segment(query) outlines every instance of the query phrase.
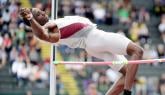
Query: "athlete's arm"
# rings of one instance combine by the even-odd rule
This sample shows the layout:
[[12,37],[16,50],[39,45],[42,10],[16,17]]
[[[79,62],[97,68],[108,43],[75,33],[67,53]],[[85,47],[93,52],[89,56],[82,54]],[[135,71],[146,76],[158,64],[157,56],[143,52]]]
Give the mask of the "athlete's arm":
[[[21,16],[26,19],[29,20],[30,24],[31,27],[33,32],[36,36],[42,40],[47,41],[53,43],[57,42],[58,41],[60,37],[59,38],[59,33],[57,28],[56,25],[52,26],[51,24],[47,24],[45,28],[45,26],[41,26],[33,17],[32,13],[31,13],[30,9],[24,8],[25,9],[21,9],[20,12]],[[48,33],[48,30],[51,30],[51,33]]]
[[[33,32],[36,36],[42,40],[43,40],[53,43],[57,42],[59,39],[59,32],[56,30],[58,30],[56,26],[54,27],[48,27],[50,26],[44,27],[37,23],[37,22],[33,17],[30,21],[31,27]],[[51,32],[47,32],[50,31],[51,30]]]

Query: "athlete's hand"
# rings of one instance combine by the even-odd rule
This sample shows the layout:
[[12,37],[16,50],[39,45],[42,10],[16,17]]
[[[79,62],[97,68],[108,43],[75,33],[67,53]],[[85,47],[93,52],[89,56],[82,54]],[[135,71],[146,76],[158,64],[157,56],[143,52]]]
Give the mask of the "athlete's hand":
[[34,17],[33,16],[30,9],[28,8],[21,8],[20,11],[21,18],[22,17],[25,19],[30,20]]

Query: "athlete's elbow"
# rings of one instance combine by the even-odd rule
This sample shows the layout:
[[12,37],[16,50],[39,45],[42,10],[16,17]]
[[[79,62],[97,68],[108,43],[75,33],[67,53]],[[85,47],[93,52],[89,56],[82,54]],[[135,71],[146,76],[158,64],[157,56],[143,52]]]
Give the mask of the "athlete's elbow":
[[48,37],[47,42],[54,43],[56,43],[60,40],[57,38],[49,38]]

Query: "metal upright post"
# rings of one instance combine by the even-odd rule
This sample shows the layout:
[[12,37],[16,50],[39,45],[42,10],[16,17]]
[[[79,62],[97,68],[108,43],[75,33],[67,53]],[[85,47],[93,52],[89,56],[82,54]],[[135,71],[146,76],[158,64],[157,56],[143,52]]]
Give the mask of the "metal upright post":
[[[51,57],[50,64],[50,89],[49,87],[50,91],[49,89],[49,95],[56,95],[56,64],[55,66],[53,62],[55,62],[56,58],[56,53],[57,49],[55,45],[52,44],[51,47],[51,54],[50,59]],[[57,18],[58,4],[58,0],[52,0],[51,14],[51,18],[52,20]]]

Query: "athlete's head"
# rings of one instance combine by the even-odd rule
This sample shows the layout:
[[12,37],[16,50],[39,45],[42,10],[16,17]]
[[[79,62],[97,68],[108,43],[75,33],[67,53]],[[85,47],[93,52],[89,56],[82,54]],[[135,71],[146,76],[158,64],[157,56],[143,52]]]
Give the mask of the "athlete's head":
[[[39,10],[41,9],[36,8],[32,8],[31,11],[35,20],[41,25],[43,25],[47,23],[49,19],[47,14],[43,11]],[[24,19],[25,25],[26,23],[29,27],[30,25],[30,24],[28,20]]]

